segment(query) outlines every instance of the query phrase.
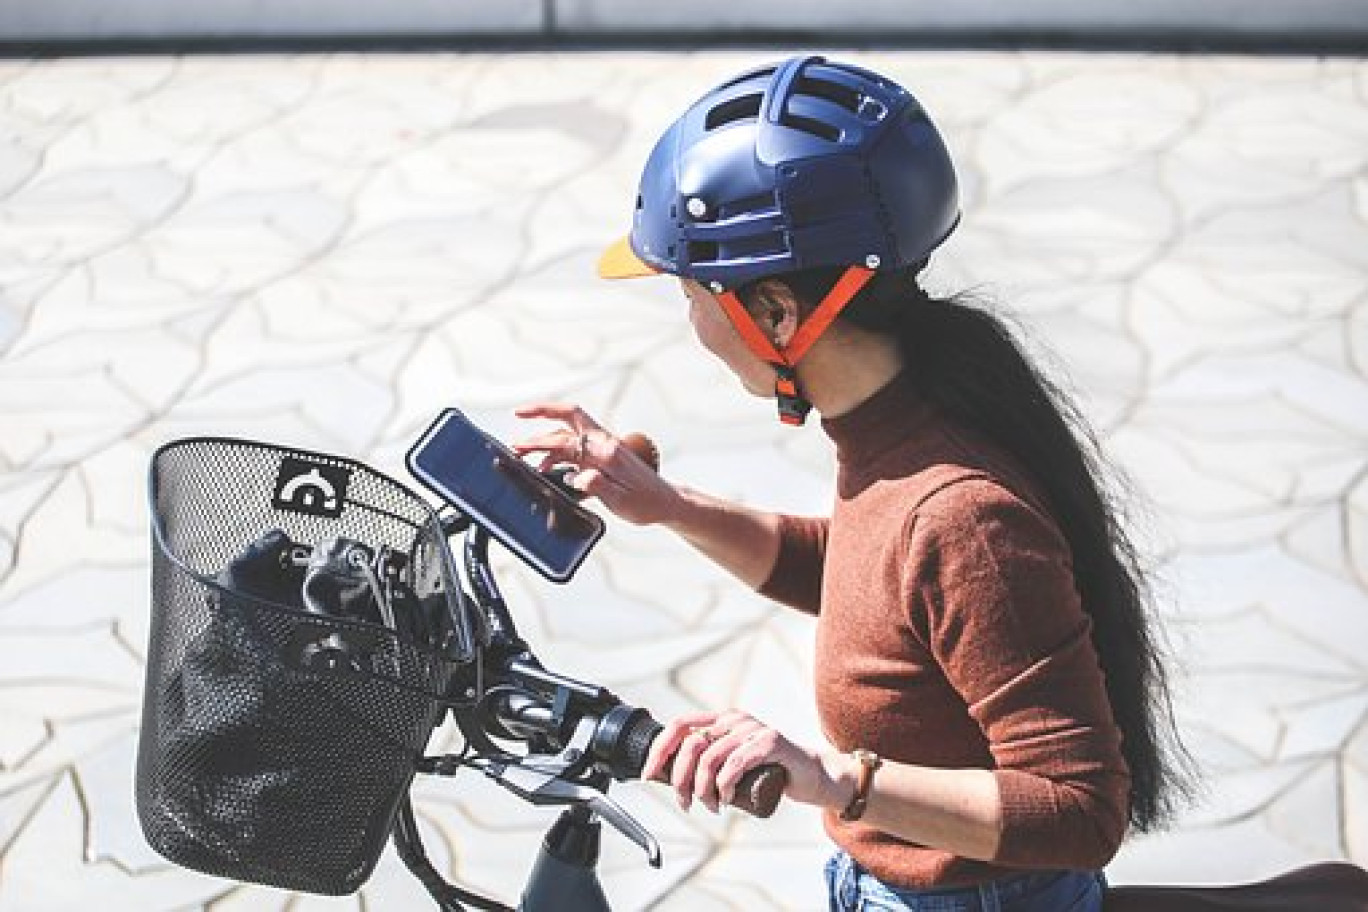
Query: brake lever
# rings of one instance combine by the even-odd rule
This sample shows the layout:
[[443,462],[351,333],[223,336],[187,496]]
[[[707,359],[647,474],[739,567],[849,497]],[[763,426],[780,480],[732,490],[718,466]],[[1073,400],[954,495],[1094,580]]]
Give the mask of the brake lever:
[[659,842],[643,825],[597,787],[574,779],[591,767],[589,749],[595,726],[591,720],[581,720],[567,747],[558,755],[515,758],[471,758],[467,762],[522,799],[537,806],[579,804],[585,805],[644,851],[652,867],[660,868],[662,858]]
[[662,857],[659,842],[644,826],[612,799],[592,786],[563,779],[545,771],[527,767],[520,764],[495,761],[476,761],[476,765],[495,781],[515,795],[536,806],[583,804],[644,850],[652,867],[661,867]]
[[645,851],[652,867],[660,868],[662,856],[659,843],[650,832],[592,781],[597,774],[605,783],[609,776],[595,769],[592,748],[597,723],[588,716],[579,720],[571,737],[561,752],[555,755],[476,757],[467,759],[464,763],[479,769],[503,787],[533,805],[584,805]]

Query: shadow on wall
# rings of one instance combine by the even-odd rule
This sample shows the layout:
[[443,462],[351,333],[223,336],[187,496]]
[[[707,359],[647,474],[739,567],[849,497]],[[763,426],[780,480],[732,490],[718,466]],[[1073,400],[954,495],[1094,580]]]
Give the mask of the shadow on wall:
[[893,42],[1051,39],[1166,43],[1192,37],[1208,43],[1263,42],[1327,45],[1368,52],[1368,6],[1359,0],[1114,0],[1091,2],[964,0],[951,4],[926,0],[863,0],[859,4],[824,0],[760,0],[742,5],[722,0],[696,0],[687,4],[641,4],[633,0],[401,0],[380,4],[354,0],[286,0],[264,5],[254,0],[218,0],[209,4],[188,4],[171,0],[126,0],[114,5],[101,0],[0,0],[0,44],[121,40],[341,39],[365,37],[436,39],[454,43],[499,39],[540,43],[571,40],[653,39],[689,42],[810,36],[827,42],[842,37]]

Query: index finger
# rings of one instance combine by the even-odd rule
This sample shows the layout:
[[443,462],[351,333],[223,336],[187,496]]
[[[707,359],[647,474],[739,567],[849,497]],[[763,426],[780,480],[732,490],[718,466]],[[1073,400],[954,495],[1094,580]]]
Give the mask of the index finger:
[[552,402],[530,403],[515,409],[514,414],[520,418],[543,418],[561,421],[572,426],[577,431],[602,430],[602,427],[579,406],[571,403]]
[[671,721],[656,735],[651,744],[641,774],[643,780],[659,779],[683,740],[696,729],[711,726],[720,714],[716,712],[701,712],[683,715]]

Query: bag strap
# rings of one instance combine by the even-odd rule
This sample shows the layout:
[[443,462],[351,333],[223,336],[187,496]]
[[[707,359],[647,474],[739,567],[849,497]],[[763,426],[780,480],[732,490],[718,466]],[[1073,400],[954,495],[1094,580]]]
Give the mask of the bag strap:
[[405,794],[398,813],[392,833],[392,839],[397,853],[408,869],[422,884],[437,903],[442,912],[466,912],[466,905],[489,912],[517,912],[512,908],[495,900],[479,895],[447,882],[431,863],[423,846],[414,814],[410,794]]

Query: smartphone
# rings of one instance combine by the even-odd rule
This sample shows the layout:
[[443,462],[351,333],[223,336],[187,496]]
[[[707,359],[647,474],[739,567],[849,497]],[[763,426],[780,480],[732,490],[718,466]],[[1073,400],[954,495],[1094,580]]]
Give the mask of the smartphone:
[[564,489],[473,423],[455,407],[444,410],[408,452],[406,460],[410,472],[428,488],[470,518],[547,579],[561,584],[568,581],[604,533],[603,519],[580,504]]

